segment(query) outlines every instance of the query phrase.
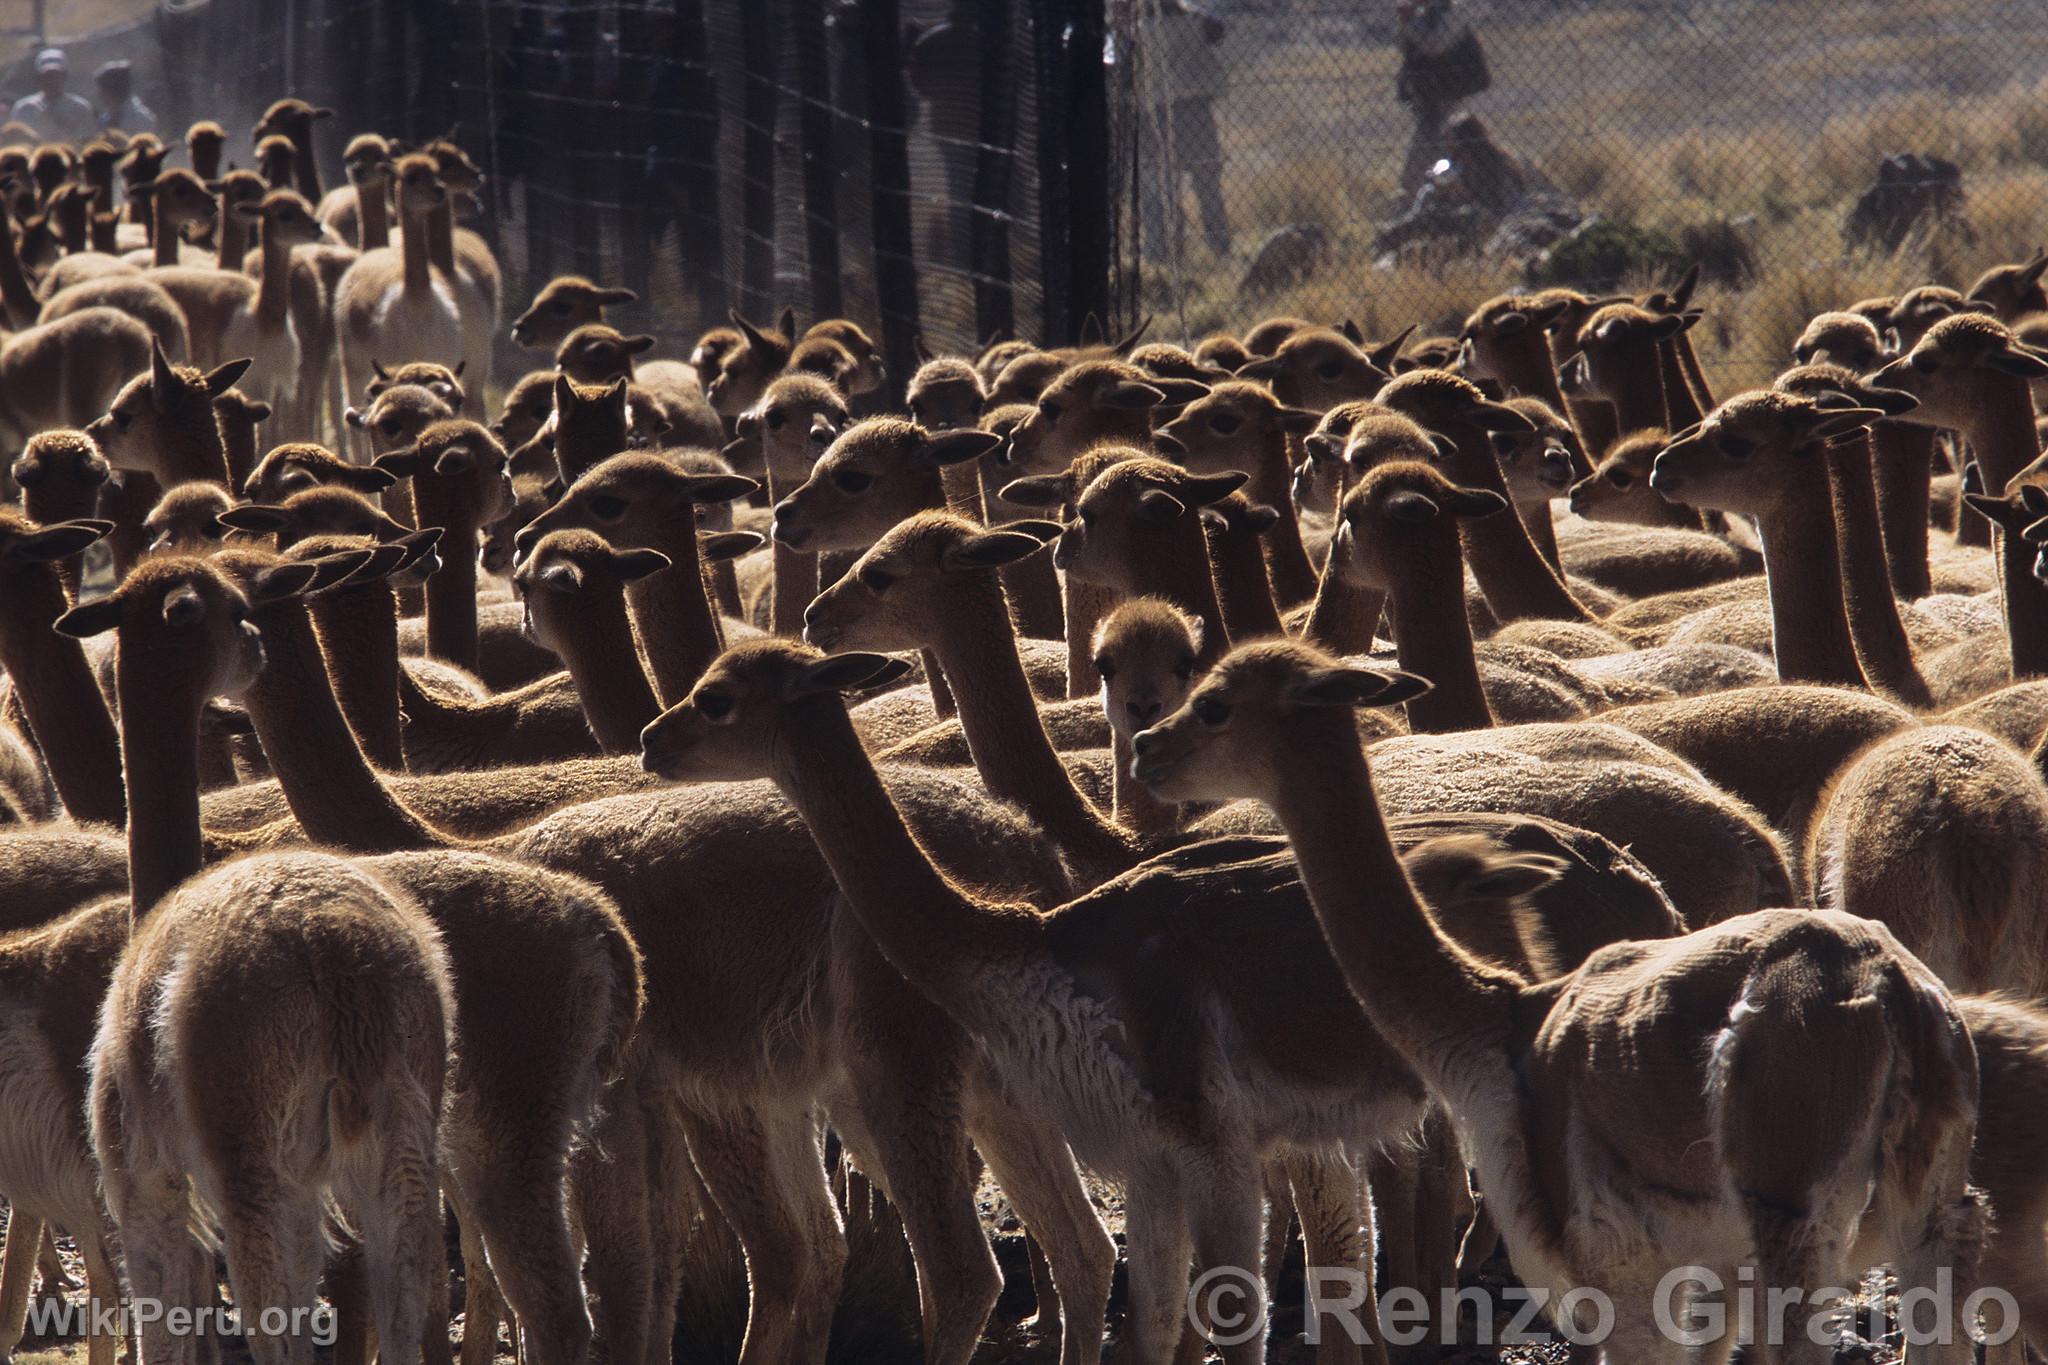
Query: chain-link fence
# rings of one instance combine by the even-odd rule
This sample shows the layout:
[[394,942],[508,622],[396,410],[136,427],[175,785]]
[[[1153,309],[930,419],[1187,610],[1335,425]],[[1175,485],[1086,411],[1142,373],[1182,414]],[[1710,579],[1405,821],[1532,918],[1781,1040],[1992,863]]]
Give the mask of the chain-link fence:
[[1602,291],[1651,283],[1699,259],[1710,282],[1707,358],[1724,386],[1767,381],[1808,313],[1927,279],[1962,285],[1983,264],[2028,256],[2048,234],[2048,29],[2039,0],[1838,0],[1233,0],[1113,0],[1113,55],[1129,54],[1130,71],[1111,80],[1121,122],[1135,126],[1141,300],[1175,332],[1194,336],[1271,313],[1357,320],[1375,338],[1416,322],[1424,333],[1450,331],[1471,305],[1518,282],[1570,284]]
[[[338,108],[332,128],[424,137],[454,131],[490,174],[490,217],[512,304],[564,269],[631,284],[644,301],[629,323],[679,341],[736,307],[752,316],[846,314],[880,328],[903,374],[914,335],[961,348],[1000,330],[1064,342],[1095,312],[1116,327],[1155,315],[1154,337],[1188,340],[1275,313],[1357,321],[1371,337],[1445,331],[1485,296],[1526,283],[1566,283],[1596,290],[1649,285],[1702,261],[1709,320],[1698,336],[1710,373],[1723,388],[1766,380],[1811,312],[1934,278],[1952,284],[2048,241],[2048,29],[2038,0],[1454,0],[1069,0],[187,0],[159,13],[164,105],[174,121],[210,114],[244,127],[273,95],[292,92]],[[322,147],[336,171],[340,137]]]
[[[336,108],[335,127],[419,138],[454,133],[489,176],[489,222],[515,305],[554,273],[572,271],[635,288],[643,304],[625,320],[677,342],[724,320],[729,307],[764,322],[792,306],[802,318],[845,314],[881,328],[896,374],[909,372],[916,335],[936,346],[964,347],[993,332],[1069,337],[1087,313],[1112,313],[1100,68],[1101,11],[1079,0],[639,0],[578,4],[480,0],[209,0],[163,10],[164,74],[174,119],[213,115],[245,129],[270,97],[289,92]],[[337,170],[341,137],[322,149]]]

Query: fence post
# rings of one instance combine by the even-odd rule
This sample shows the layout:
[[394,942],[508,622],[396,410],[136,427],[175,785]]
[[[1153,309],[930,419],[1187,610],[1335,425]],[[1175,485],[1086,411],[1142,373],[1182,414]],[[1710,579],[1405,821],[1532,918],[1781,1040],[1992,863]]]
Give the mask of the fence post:
[[970,237],[970,266],[974,281],[976,342],[998,333],[1011,334],[1015,327],[1015,305],[1010,252],[1009,216],[1015,151],[1016,107],[1012,85],[1011,44],[1013,20],[1011,0],[982,0],[975,13],[980,98]]
[[897,0],[864,0],[861,11],[871,141],[874,274],[891,394],[900,400],[903,385],[915,367],[914,339],[920,327],[917,273],[913,240],[909,160],[907,94],[901,47],[901,24]]
[[792,0],[793,29],[801,104],[799,122],[803,173],[806,255],[811,310],[818,319],[839,316],[844,307],[840,265],[840,221],[837,192],[837,168],[832,154],[835,137],[823,0]]
[[779,98],[775,25],[768,0],[742,0],[739,6],[743,73],[742,202],[743,229],[742,258],[742,312],[766,325],[775,310],[775,229],[776,123]]
[[1069,120],[1065,106],[1070,94],[1066,77],[1065,32],[1074,0],[1032,0],[1036,102],[1041,274],[1041,345],[1055,346],[1072,339],[1079,317],[1070,314],[1071,232],[1067,167]]
[[1116,331],[1110,316],[1111,210],[1108,93],[1104,61],[1106,29],[1104,0],[1073,0],[1066,56],[1071,77],[1064,111],[1068,121],[1067,151],[1069,252],[1071,261],[1067,315],[1071,323],[1090,316],[1100,319],[1107,335]]
[[686,279],[699,303],[697,324],[703,329],[723,323],[732,300],[726,275],[718,152],[721,116],[715,78],[710,61],[707,19],[702,0],[680,0],[676,7],[674,25],[675,87],[679,95],[676,145],[682,149],[676,163],[679,183],[678,242]]

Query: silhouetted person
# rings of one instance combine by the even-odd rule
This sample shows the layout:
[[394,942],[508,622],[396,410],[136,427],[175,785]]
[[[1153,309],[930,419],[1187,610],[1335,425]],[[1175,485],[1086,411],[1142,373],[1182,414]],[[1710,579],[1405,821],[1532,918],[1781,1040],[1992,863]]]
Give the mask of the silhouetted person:
[[1458,103],[1488,89],[1491,82],[1484,55],[1475,33],[1452,0],[1396,0],[1397,44],[1402,59],[1395,94],[1410,110],[1416,120],[1400,179],[1403,193],[1415,192],[1427,179],[1433,164],[1440,158],[1445,124]]
[[11,114],[13,120],[23,123],[45,140],[81,146],[98,130],[98,124],[92,105],[82,97],[67,92],[68,60],[63,50],[53,47],[41,50],[35,61],[39,90],[17,101]]
[[96,120],[99,128],[117,130],[130,135],[157,131],[156,115],[134,95],[132,66],[126,60],[114,60],[104,64],[94,73]]
[[1226,34],[1224,24],[1181,0],[1140,0],[1138,95],[1146,104],[1146,116],[1141,133],[1141,230],[1147,242],[1164,243],[1170,231],[1176,243],[1182,230],[1181,178],[1190,180],[1200,212],[1203,235],[1213,254],[1227,256],[1232,241],[1222,188],[1223,161],[1213,104],[1224,83],[1224,72],[1216,48]]

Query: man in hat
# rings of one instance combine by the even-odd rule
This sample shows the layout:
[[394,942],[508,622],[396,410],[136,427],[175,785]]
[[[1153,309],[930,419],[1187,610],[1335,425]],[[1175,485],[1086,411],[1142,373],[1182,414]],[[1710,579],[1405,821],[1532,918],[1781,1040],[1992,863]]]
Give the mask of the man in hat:
[[39,136],[50,141],[81,145],[97,131],[98,125],[92,105],[82,97],[67,92],[68,62],[63,49],[44,48],[35,58],[39,91],[23,98],[14,105],[12,117],[32,129]]
[[130,135],[156,131],[156,117],[133,93],[132,65],[126,60],[112,60],[101,65],[94,73],[97,124],[102,130],[111,129]]

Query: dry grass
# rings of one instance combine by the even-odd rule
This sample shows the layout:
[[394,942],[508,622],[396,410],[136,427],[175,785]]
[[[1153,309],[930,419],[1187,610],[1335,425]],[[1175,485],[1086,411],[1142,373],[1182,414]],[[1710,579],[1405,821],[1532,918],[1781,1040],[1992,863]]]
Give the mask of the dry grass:
[[[1734,219],[1760,264],[1760,276],[1740,291],[1708,290],[1700,347],[1718,392],[1767,382],[1812,312],[1930,280],[1963,286],[1986,265],[2022,257],[2048,238],[2048,77],[2048,35],[2031,0],[1921,0],[1905,12],[1883,0],[1853,0],[1827,7],[1762,0],[1498,9],[1470,0],[1488,53],[1494,87],[1471,104],[1504,144],[1530,161],[1586,210],[1674,235],[1690,225]],[[1182,262],[1148,262],[1144,290],[1165,331],[1194,336],[1279,312],[1357,321],[1376,338],[1416,322],[1427,334],[1514,283],[1495,262],[1381,267],[1369,250],[1374,229],[1401,208],[1394,184],[1411,125],[1392,95],[1394,50],[1373,19],[1307,5],[1242,15],[1227,38],[1228,92],[1217,104],[1237,250],[1220,262],[1196,244]],[[1890,258],[1847,255],[1839,228],[1883,157],[1904,150],[1952,158],[1965,172],[1968,226],[1922,233]],[[1333,242],[1329,263],[1307,283],[1270,298],[1246,298],[1236,289],[1247,259],[1268,231],[1295,221],[1322,223]]]

